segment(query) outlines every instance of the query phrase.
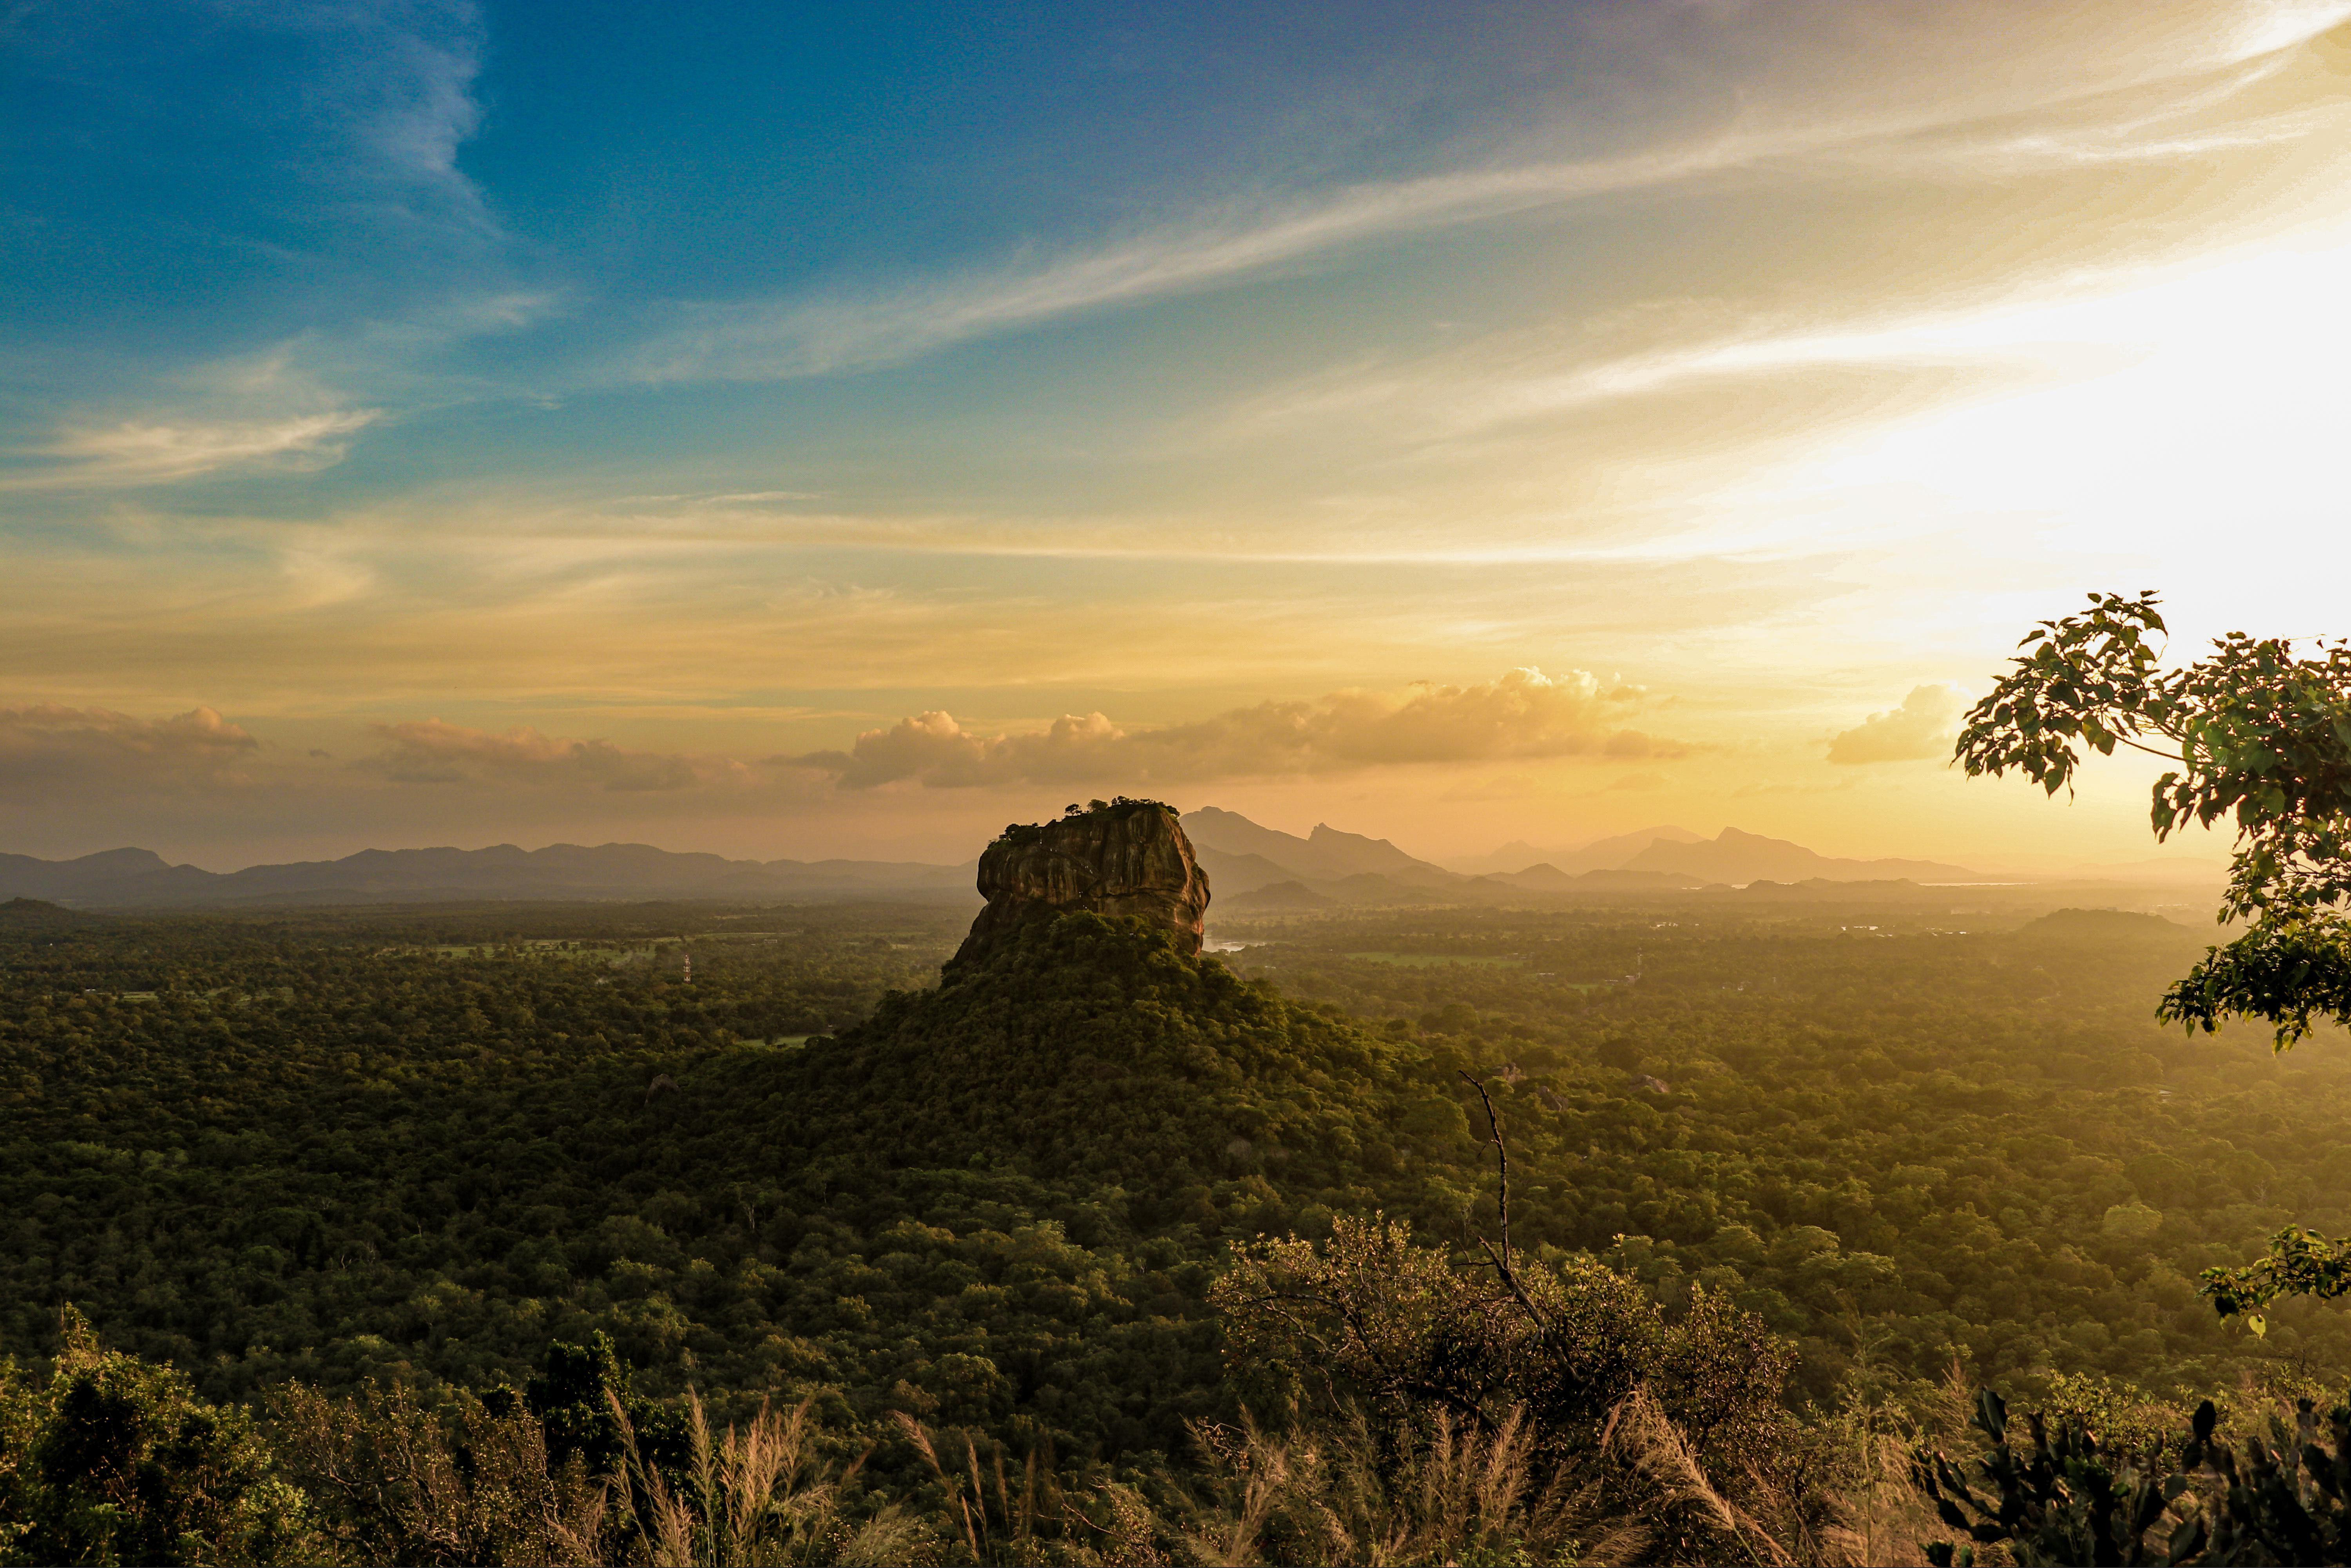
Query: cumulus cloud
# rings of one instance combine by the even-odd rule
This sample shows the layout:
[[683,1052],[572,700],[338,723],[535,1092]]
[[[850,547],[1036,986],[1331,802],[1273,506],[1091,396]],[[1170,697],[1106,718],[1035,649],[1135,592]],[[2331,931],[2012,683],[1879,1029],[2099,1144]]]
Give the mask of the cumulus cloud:
[[163,719],[143,719],[108,709],[37,705],[0,709],[0,790],[76,789],[84,792],[235,781],[235,766],[259,747],[256,737],[207,706]]
[[612,792],[667,791],[748,779],[751,770],[730,759],[624,748],[606,740],[553,737],[526,726],[497,733],[431,719],[371,726],[385,748],[352,765],[404,784],[492,782],[549,786],[585,784]]
[[1609,687],[1583,671],[1557,678],[1523,667],[1490,683],[1468,686],[1421,685],[1399,697],[1345,691],[1310,701],[1267,702],[1186,725],[1124,728],[1100,713],[1064,716],[1042,730],[994,735],[974,732],[943,711],[928,712],[859,736],[851,748],[780,759],[833,774],[843,788],[863,789],[911,779],[934,788],[1118,780],[1138,782],[1338,772],[1393,764],[1474,762],[1589,756],[1625,758],[1677,756],[1683,748],[1617,724],[1641,695],[1632,687]]
[[1860,726],[1836,735],[1828,744],[1828,760],[1840,765],[1934,758],[1949,755],[1963,700],[1954,688],[1942,685],[1923,685],[1913,689],[1899,707],[1870,715]]

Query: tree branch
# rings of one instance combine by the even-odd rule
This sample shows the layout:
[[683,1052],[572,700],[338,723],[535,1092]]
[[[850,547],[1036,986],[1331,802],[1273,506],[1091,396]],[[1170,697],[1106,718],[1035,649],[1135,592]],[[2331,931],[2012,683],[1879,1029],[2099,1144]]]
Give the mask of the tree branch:
[[1463,1070],[1458,1074],[1477,1091],[1489,1118],[1490,1141],[1497,1149],[1499,1179],[1498,1205],[1501,1244],[1499,1254],[1491,1244],[1479,1238],[1479,1241],[1505,1284],[1539,1329],[1548,1329],[1548,1321],[1522,1287],[1513,1267],[1510,1229],[1508,1155],[1497,1112],[1484,1084]]

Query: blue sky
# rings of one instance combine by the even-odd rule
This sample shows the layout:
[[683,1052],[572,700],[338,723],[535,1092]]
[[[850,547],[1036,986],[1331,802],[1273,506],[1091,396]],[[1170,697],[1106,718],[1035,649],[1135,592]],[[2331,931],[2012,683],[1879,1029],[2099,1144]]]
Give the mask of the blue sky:
[[8,26],[9,336],[40,358],[150,375],[311,336],[363,339],[405,329],[409,373],[484,396],[568,394],[628,371],[632,340],[658,336],[695,308],[842,293],[986,265],[1019,269],[1047,249],[1101,243],[1216,207],[1445,170],[1506,138],[1568,78],[1565,15],[1391,7],[960,7],[78,4],[19,6]]
[[[942,852],[1085,779],[1235,803],[1300,826],[1328,813],[1450,853],[1508,836],[1560,843],[1675,817],[1785,832],[1837,851],[2043,859],[2127,845],[2131,784],[2052,830],[1998,790],[1957,794],[1935,768],[1936,727],[2024,624],[2096,586],[2168,586],[2191,630],[2326,631],[2325,597],[2198,559],[2214,514],[2327,552],[2340,523],[2308,360],[2350,341],[2342,313],[2345,16],[2334,0],[1924,5],[1891,0],[1640,0],[1536,6],[782,6],[33,1],[0,12],[0,779],[36,853],[136,841],[217,860],[455,838],[624,835],[742,852]],[[1918,737],[1876,752],[1832,744],[1876,715]],[[826,771],[863,734],[903,770]]]

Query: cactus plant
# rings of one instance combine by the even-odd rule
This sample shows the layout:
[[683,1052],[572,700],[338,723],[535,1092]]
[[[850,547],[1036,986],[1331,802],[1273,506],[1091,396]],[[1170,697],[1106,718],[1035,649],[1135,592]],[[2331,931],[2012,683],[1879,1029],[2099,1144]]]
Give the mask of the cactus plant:
[[2273,1414],[2268,1438],[2248,1435],[2239,1449],[2219,1438],[2217,1409],[2209,1399],[2199,1406],[2185,1436],[2142,1451],[2108,1450],[2079,1419],[2060,1420],[2053,1434],[2039,1412],[2027,1414],[2030,1450],[2011,1444],[2009,1411],[1999,1395],[1988,1390],[1980,1395],[1974,1422],[1991,1444],[1970,1467],[1952,1464],[1939,1450],[1917,1455],[1914,1477],[1945,1521],[1968,1539],[1925,1543],[1926,1556],[1939,1568],[1974,1563],[1976,1545],[2003,1542],[2017,1563],[2026,1564],[2351,1563],[2351,1405],[2336,1406],[2322,1421],[2312,1400],[2299,1399],[2293,1426]]

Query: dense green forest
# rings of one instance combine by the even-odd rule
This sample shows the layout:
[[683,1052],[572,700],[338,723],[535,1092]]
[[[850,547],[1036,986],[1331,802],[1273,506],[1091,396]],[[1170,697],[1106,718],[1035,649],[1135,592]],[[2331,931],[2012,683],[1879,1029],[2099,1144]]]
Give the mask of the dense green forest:
[[[1235,1305],[1232,1268],[1264,1237],[1374,1252],[1370,1216],[1408,1223],[1421,1256],[1468,1260],[1500,1221],[1482,1083],[1508,1134],[1515,1243],[1543,1276],[1609,1302],[1620,1279],[1658,1316],[1625,1343],[1732,1345],[1774,1407],[1813,1435],[1946,1420],[1948,1374],[2078,1408],[2346,1385],[2351,1338],[2339,1307],[2284,1302],[2258,1340],[2196,1297],[2199,1269],[2243,1260],[2287,1220],[2344,1229],[2346,1042],[2325,1035],[2280,1058],[2254,1029],[2192,1038],[2151,1022],[2152,999],[2207,937],[2144,915],[2015,912],[1989,921],[1819,904],[1758,912],[1634,904],[1569,911],[1419,910],[1219,921],[1233,951],[1200,961],[1087,915],[1061,921],[984,972],[934,989],[964,920],[925,908],[519,907],[116,919],[18,908],[0,917],[0,1347],[28,1369],[100,1346],[185,1374],[190,1399],[280,1412],[288,1387],[349,1401],[403,1386],[439,1405],[549,1377],[551,1346],[610,1343],[638,1400],[700,1399],[718,1424],[806,1404],[810,1453],[863,1464],[847,1495],[956,1517],[937,1446],[952,1432],[1071,1486],[1215,1488],[1213,1442],[1303,1386],[1251,1375],[1286,1364]],[[924,1551],[982,1555],[980,1536],[941,1523]]]
[[2150,915],[2077,910],[2027,918],[1894,910],[1881,904],[1770,917],[1447,912],[1227,925],[1252,945],[1228,957],[1300,997],[1338,1004],[1383,1033],[1485,1073],[1517,1067],[1510,1126],[1524,1175],[1519,1222],[1543,1239],[1617,1259],[1669,1295],[1692,1279],[1719,1282],[1804,1346],[1802,1386],[1823,1398],[1859,1354],[1922,1379],[1959,1357],[1970,1376],[2035,1388],[2045,1372],[2105,1375],[2165,1392],[2227,1385],[2250,1367],[2296,1368],[2334,1385],[2351,1375],[2351,1314],[2306,1301],[2276,1313],[2265,1342],[2220,1320],[2194,1291],[2200,1270],[2252,1257],[2282,1224],[2351,1229],[2351,1154],[2340,1136],[2351,1110],[2351,1042],[2331,1030],[2280,1056],[2258,1025],[2196,1036],[2153,1021],[2153,999],[2214,938]]

